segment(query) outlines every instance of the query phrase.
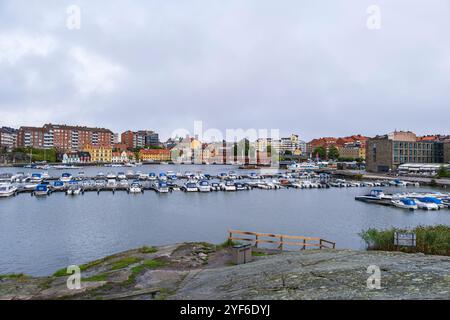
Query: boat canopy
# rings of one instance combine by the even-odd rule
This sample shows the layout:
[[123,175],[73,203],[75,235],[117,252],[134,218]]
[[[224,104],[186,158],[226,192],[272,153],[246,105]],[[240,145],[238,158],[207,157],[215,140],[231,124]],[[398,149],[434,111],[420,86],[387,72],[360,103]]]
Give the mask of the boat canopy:
[[403,204],[408,205],[416,205],[415,201],[413,199],[407,198],[402,199],[400,200]]
[[53,186],[57,187],[60,186],[64,186],[64,183],[61,181],[54,181]]
[[442,201],[439,199],[431,197],[421,197],[423,198],[418,198],[419,200],[420,201],[425,203],[429,203],[442,204]]
[[47,191],[48,189],[47,185],[43,184],[40,184],[36,186],[35,191]]

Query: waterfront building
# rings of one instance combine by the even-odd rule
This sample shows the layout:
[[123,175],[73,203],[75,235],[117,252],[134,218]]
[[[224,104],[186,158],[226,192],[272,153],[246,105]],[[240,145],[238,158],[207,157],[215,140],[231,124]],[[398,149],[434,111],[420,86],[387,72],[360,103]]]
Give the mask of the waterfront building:
[[340,157],[357,158],[365,159],[366,155],[366,142],[368,138],[359,134],[350,136],[337,138],[335,137],[326,137],[314,139],[307,144],[307,153],[310,158],[315,158],[314,151],[317,147],[322,147],[326,150],[327,154],[331,146],[335,147],[339,150]]
[[44,146],[44,135],[45,131],[43,128],[35,127],[28,127],[22,126],[24,127],[20,127],[17,138],[17,146],[20,147],[24,147],[43,148]]
[[166,149],[143,149],[139,151],[139,159],[144,162],[149,161],[170,161],[171,159],[171,154],[170,150]]
[[9,151],[10,151],[17,146],[17,140],[18,130],[16,129],[11,128],[7,127],[4,127],[0,128],[0,149],[5,149]]
[[352,159],[356,159],[360,158],[361,155],[359,146],[356,146],[352,144],[348,144],[344,146],[339,148],[339,157],[342,158]]
[[398,172],[401,174],[412,174],[427,175],[432,176],[436,175],[442,166],[446,167],[448,169],[450,168],[450,164],[425,164],[409,163],[405,163],[407,164],[402,164],[398,166]]
[[64,153],[62,159],[62,163],[65,164],[75,164],[80,163],[80,159],[78,153],[79,152],[71,152],[67,153]]
[[63,164],[74,164],[85,163],[89,163],[91,162],[91,158],[89,153],[87,152],[80,151],[78,152],[71,152],[65,153],[62,155],[62,159],[60,158]]
[[31,147],[45,149],[55,148],[62,151],[76,151],[81,150],[88,145],[97,146],[111,147],[113,143],[114,137],[113,133],[109,129],[78,126],[59,125],[51,124],[47,124],[42,127],[21,127],[18,132],[17,145],[20,147]]
[[366,146],[366,167],[369,172],[387,172],[397,170],[400,165],[408,163],[430,164],[433,163],[443,163],[445,159],[444,151],[448,146],[448,142],[438,141],[431,141],[418,139],[414,133],[410,132],[394,132],[389,134],[368,139]]
[[[256,140],[256,146],[255,144],[256,151],[263,152],[267,152],[269,147],[273,152],[280,153],[282,148],[281,144],[282,144],[281,140],[279,139],[265,138],[260,138]],[[287,146],[291,144],[290,140],[287,144]],[[286,138],[289,139],[291,138]]]
[[124,151],[113,152],[112,155],[112,162],[115,163],[124,163],[128,162],[133,161],[135,160],[135,156],[133,152],[124,150]]
[[146,131],[145,140],[145,146],[148,147],[157,147],[161,145],[160,141],[159,140],[159,134],[153,131]]
[[153,131],[147,130],[133,131],[129,130],[121,133],[121,143],[126,145],[129,150],[138,149],[146,147],[156,147],[160,146],[159,137],[157,133]]
[[127,145],[123,143],[116,143],[118,144],[114,144],[113,148],[114,150],[122,152],[123,151],[127,151],[128,149]]
[[110,147],[98,146],[91,146],[93,145],[85,147],[83,151],[89,153],[91,157],[91,162],[98,163],[111,163],[112,161],[112,148]]
[[450,139],[446,141],[445,140],[443,149],[444,159],[444,163],[450,163]]

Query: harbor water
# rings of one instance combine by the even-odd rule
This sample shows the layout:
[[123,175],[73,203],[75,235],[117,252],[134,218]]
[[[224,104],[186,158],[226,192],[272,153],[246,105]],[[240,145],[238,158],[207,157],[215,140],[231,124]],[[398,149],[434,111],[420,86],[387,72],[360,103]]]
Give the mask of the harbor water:
[[[62,193],[55,193],[48,197],[36,198],[27,193],[10,198],[0,199],[0,274],[23,273],[34,275],[48,275],[61,268],[74,264],[80,264],[121,251],[146,245],[159,245],[190,241],[204,241],[218,244],[226,240],[228,228],[250,231],[319,237],[336,242],[337,248],[363,249],[365,245],[358,234],[366,228],[413,227],[419,225],[450,224],[450,210],[428,212],[420,210],[414,212],[355,201],[354,196],[368,193],[372,188],[331,188],[327,189],[304,189],[256,190],[235,192],[190,193],[175,191],[164,195],[149,191],[135,195],[119,192],[86,193],[81,196],[69,197]],[[169,166],[145,166],[131,169],[144,172],[181,171],[201,171],[213,174],[223,171],[238,170],[228,166]],[[92,167],[70,171],[75,174],[82,170],[88,175],[94,175],[99,172],[124,171],[129,168],[106,168]],[[384,188],[385,192],[414,191],[424,191],[428,188],[403,187],[399,188]],[[13,168],[1,168],[0,172],[30,171]],[[53,176],[62,172],[48,171]]]

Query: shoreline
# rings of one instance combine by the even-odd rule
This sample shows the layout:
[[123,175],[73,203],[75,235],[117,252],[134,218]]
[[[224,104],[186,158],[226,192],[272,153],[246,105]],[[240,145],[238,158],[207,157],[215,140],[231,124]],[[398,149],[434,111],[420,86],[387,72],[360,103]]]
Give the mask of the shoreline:
[[[252,262],[238,265],[233,264],[232,252],[230,247],[199,242],[150,247],[144,247],[119,253],[81,265],[81,289],[69,290],[66,284],[68,276],[64,268],[47,277],[33,277],[25,275],[0,275],[0,299],[90,299],[94,300],[137,299],[194,299],[250,299],[402,299],[450,299],[450,277],[448,273],[450,266],[450,257],[396,252],[351,250],[315,249],[299,251],[278,251],[263,249],[253,249]],[[372,265],[381,267],[381,291],[367,288],[367,268]]]

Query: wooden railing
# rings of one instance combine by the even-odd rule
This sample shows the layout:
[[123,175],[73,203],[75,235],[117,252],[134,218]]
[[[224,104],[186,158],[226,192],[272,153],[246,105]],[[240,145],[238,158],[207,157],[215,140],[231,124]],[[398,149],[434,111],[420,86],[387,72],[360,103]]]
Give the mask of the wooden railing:
[[[328,241],[320,238],[312,237],[295,236],[275,234],[261,233],[252,232],[236,230],[228,230],[229,235],[228,240],[233,241],[242,241],[251,242],[256,248],[261,243],[266,243],[277,244],[279,250],[284,250],[284,246],[300,246],[300,250],[304,250],[308,247],[315,247],[319,249],[326,248],[330,248],[335,249],[335,242]],[[237,235],[241,237],[233,236]]]

